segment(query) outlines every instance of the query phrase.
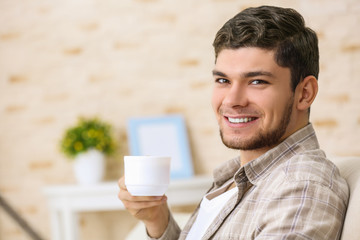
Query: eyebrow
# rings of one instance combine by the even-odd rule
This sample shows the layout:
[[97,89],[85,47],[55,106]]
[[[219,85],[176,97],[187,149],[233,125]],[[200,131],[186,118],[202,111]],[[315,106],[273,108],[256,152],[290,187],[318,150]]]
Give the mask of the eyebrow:
[[[266,71],[254,71],[250,72],[246,72],[241,74],[241,77],[246,78],[261,76],[265,76],[272,77],[273,79],[274,75],[270,72]],[[227,75],[225,73],[215,70],[212,71],[213,76],[216,76],[227,77]]]
[[226,74],[223,73],[219,71],[213,70],[212,72],[213,76],[216,76],[227,77]]

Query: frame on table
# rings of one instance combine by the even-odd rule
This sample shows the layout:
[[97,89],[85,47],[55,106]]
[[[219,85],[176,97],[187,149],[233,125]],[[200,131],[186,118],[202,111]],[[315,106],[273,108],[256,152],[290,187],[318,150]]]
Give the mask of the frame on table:
[[188,178],[193,176],[193,168],[185,122],[181,115],[171,115],[169,116],[134,118],[128,120],[128,133],[130,148],[130,154],[135,156],[139,155],[162,156],[171,156],[171,179]]

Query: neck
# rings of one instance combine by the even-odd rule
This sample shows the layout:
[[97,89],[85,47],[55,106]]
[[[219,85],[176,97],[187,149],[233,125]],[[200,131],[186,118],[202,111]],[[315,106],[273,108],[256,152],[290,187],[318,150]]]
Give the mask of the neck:
[[267,148],[263,148],[254,150],[241,150],[240,153],[241,166],[243,166],[267,152],[267,151],[272,148],[268,147]]

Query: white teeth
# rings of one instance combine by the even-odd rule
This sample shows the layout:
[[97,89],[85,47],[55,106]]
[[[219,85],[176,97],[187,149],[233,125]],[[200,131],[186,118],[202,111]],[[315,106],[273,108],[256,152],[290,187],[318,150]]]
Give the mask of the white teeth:
[[234,123],[246,123],[254,120],[256,118],[246,118],[248,117],[242,118],[229,118],[231,117],[228,118],[229,122]]

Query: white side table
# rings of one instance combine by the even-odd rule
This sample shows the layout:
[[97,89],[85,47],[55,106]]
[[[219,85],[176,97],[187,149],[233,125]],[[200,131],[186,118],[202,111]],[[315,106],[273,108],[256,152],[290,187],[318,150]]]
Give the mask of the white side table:
[[[78,240],[78,213],[83,212],[102,211],[121,210],[125,209],[121,201],[117,198],[118,190],[117,182],[106,182],[96,185],[65,185],[49,186],[44,189],[44,193],[49,200],[52,234],[52,240]],[[170,206],[178,206],[196,204],[199,202],[211,185],[212,178],[208,176],[197,176],[189,179],[173,180],[170,183],[169,188],[166,194],[168,198],[168,202]]]

